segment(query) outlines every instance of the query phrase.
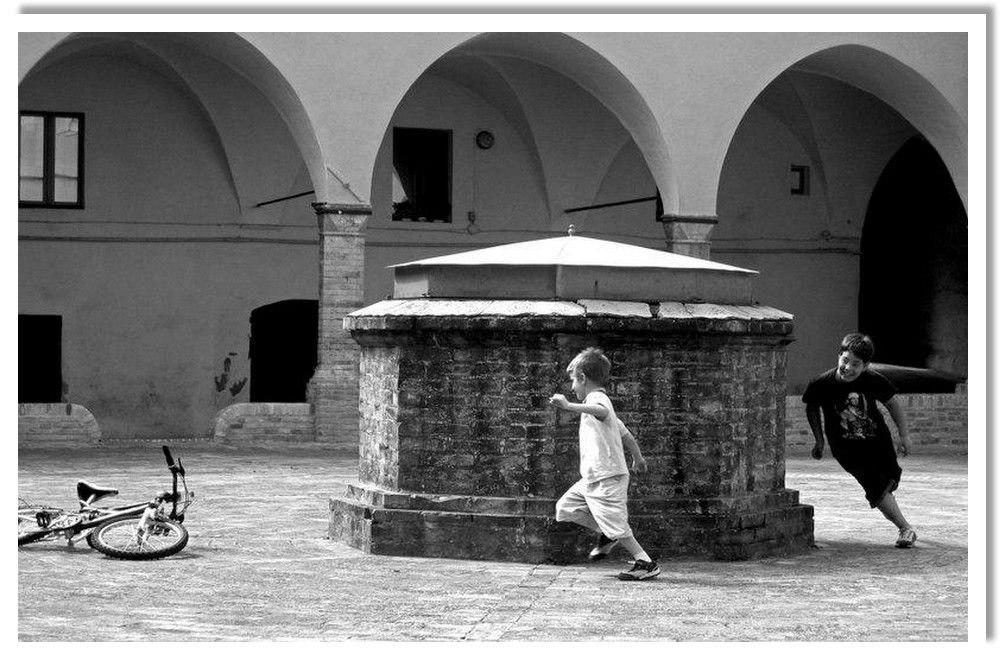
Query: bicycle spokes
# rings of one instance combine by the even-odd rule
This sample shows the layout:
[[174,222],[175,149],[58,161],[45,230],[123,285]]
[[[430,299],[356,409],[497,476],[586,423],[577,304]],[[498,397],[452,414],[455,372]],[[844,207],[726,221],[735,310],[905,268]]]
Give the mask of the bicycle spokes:
[[180,525],[168,520],[152,520],[148,522],[133,520],[122,520],[103,525],[94,532],[93,546],[106,555],[122,559],[154,559],[174,554],[186,545],[189,533]]

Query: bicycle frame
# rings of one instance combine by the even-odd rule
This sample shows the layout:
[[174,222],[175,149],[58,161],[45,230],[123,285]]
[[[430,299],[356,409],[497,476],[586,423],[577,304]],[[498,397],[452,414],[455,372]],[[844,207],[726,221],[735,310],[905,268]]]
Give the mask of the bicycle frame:
[[105,522],[131,518],[140,518],[153,503],[143,502],[128,506],[105,509],[81,505],[80,510],[74,514],[68,513],[64,510],[58,510],[59,515],[75,519],[71,524],[60,525],[57,518],[46,528],[51,536],[55,537],[62,535],[66,537],[68,544],[72,546],[87,537],[93,529]]
[[[42,506],[25,505],[18,510],[19,522],[23,520],[35,521],[39,528],[37,535],[33,540],[63,536],[67,539],[68,545],[72,546],[88,537],[94,529],[106,523],[133,518],[138,518],[137,526],[149,526],[152,519],[165,518],[179,523],[183,521],[185,512],[192,502],[194,493],[187,489],[184,469],[179,460],[175,462],[168,448],[163,448],[172,477],[172,492],[160,491],[152,500],[114,507],[97,507],[92,504],[103,497],[117,494],[117,490],[94,489],[84,482],[78,482],[78,494],[92,490],[86,500],[80,498],[80,510],[72,514],[64,509]],[[168,502],[171,506],[169,514],[162,511]],[[68,518],[71,522],[59,524],[59,518]],[[178,476],[183,492],[178,492]]]

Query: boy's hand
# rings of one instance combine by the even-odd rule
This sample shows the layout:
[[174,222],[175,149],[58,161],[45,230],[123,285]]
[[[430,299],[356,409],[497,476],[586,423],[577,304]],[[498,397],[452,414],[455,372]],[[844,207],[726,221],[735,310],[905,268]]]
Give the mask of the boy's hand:
[[561,394],[555,394],[549,398],[549,405],[561,409],[566,409],[569,403],[565,396]]
[[897,441],[897,455],[904,457],[908,456],[910,449],[911,444],[908,436],[901,436]]
[[637,457],[633,457],[632,463],[632,467],[634,471],[641,473],[647,472],[648,467],[647,462],[643,456],[639,456]]
[[814,459],[819,460],[823,457],[823,450],[824,449],[822,444],[816,443],[811,451],[811,455]]

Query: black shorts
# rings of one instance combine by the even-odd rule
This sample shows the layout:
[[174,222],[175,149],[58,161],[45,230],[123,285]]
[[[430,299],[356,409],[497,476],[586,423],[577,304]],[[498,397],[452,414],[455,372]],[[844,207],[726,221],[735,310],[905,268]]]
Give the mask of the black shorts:
[[897,460],[894,446],[890,436],[859,442],[839,442],[836,447],[831,443],[831,452],[843,468],[855,478],[865,491],[865,496],[871,507],[875,508],[885,495],[896,490],[900,482],[902,471]]

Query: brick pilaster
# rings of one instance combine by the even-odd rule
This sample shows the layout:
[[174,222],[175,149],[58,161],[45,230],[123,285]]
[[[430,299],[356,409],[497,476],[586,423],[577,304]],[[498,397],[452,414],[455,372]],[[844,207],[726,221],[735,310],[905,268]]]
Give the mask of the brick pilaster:
[[318,348],[317,368],[310,382],[310,399],[314,407],[317,441],[343,448],[357,447],[358,442],[358,400],[359,348],[342,326],[345,315],[362,307],[364,299],[364,285],[363,281],[366,228],[372,209],[367,205],[316,203],[315,207],[320,233],[320,254]]

